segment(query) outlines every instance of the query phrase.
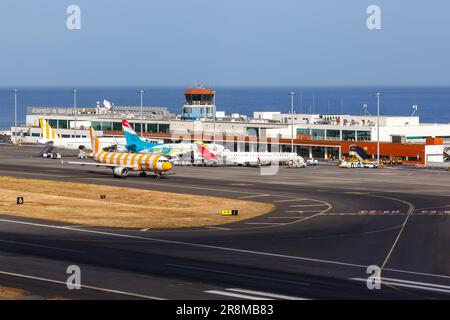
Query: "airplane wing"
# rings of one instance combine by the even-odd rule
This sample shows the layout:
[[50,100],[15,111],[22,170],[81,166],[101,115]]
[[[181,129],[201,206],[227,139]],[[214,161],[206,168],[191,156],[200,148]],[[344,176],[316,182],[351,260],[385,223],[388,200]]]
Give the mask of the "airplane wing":
[[[84,166],[88,166],[105,167],[119,167],[119,166],[116,166],[108,164],[101,163],[87,162],[81,162],[63,161],[62,159],[61,163],[62,165],[67,164],[72,164]],[[132,166],[120,165],[120,168],[121,167],[130,168],[135,168]]]

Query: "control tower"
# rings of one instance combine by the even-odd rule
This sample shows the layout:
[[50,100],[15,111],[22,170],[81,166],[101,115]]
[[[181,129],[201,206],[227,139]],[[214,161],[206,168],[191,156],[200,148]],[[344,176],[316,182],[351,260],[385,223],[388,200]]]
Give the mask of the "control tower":
[[190,120],[197,120],[203,118],[214,118],[216,113],[215,98],[215,91],[211,89],[205,88],[193,88],[185,90],[185,96],[186,100],[182,112],[182,118]]

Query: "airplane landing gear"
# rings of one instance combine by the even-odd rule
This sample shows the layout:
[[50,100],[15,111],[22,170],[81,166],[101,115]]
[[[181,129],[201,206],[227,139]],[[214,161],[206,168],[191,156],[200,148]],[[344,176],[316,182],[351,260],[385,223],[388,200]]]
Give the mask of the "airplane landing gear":
[[148,174],[144,171],[142,172],[140,172],[140,177],[146,177],[147,175]]

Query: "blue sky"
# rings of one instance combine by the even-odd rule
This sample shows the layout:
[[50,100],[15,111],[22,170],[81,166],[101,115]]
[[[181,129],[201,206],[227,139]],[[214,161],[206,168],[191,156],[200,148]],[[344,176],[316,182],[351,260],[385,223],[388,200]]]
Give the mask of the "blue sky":
[[[187,85],[196,81],[213,86],[228,85],[232,86],[247,85],[263,86],[278,85],[309,86],[324,85],[450,85],[450,0],[421,1],[391,0],[301,0],[157,0],[57,0],[1,0],[0,5],[0,86],[124,86]],[[382,30],[369,31],[366,26],[366,8],[372,4],[380,5],[382,12]],[[73,3],[81,7],[81,30],[69,31],[66,27],[66,8]]]

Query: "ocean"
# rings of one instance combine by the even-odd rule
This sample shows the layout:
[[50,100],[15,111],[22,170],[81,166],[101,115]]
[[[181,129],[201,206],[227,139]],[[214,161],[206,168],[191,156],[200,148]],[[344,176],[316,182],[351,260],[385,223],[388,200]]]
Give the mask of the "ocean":
[[[286,113],[290,112],[290,98],[287,92],[292,91],[296,92],[294,103],[296,113],[342,113],[356,115],[363,114],[362,108],[363,104],[368,104],[368,111],[372,114],[376,114],[376,99],[372,94],[379,89],[383,94],[381,101],[381,114],[408,116],[412,114],[412,105],[418,105],[418,114],[421,118],[421,122],[434,123],[450,123],[450,87],[394,87],[380,88],[356,87],[215,87],[217,110],[226,112],[226,114],[239,113],[251,116],[254,111],[278,111]],[[27,106],[72,107],[73,103],[72,88],[43,88],[18,88],[18,123],[25,123]],[[82,107],[96,107],[96,102],[106,99],[117,105],[140,105],[139,88],[121,87],[78,88],[77,106]],[[153,106],[164,106],[174,113],[180,113],[184,100],[183,92],[185,87],[145,87],[144,105]],[[14,120],[14,111],[13,96],[10,88],[0,88],[0,129],[10,128]]]

